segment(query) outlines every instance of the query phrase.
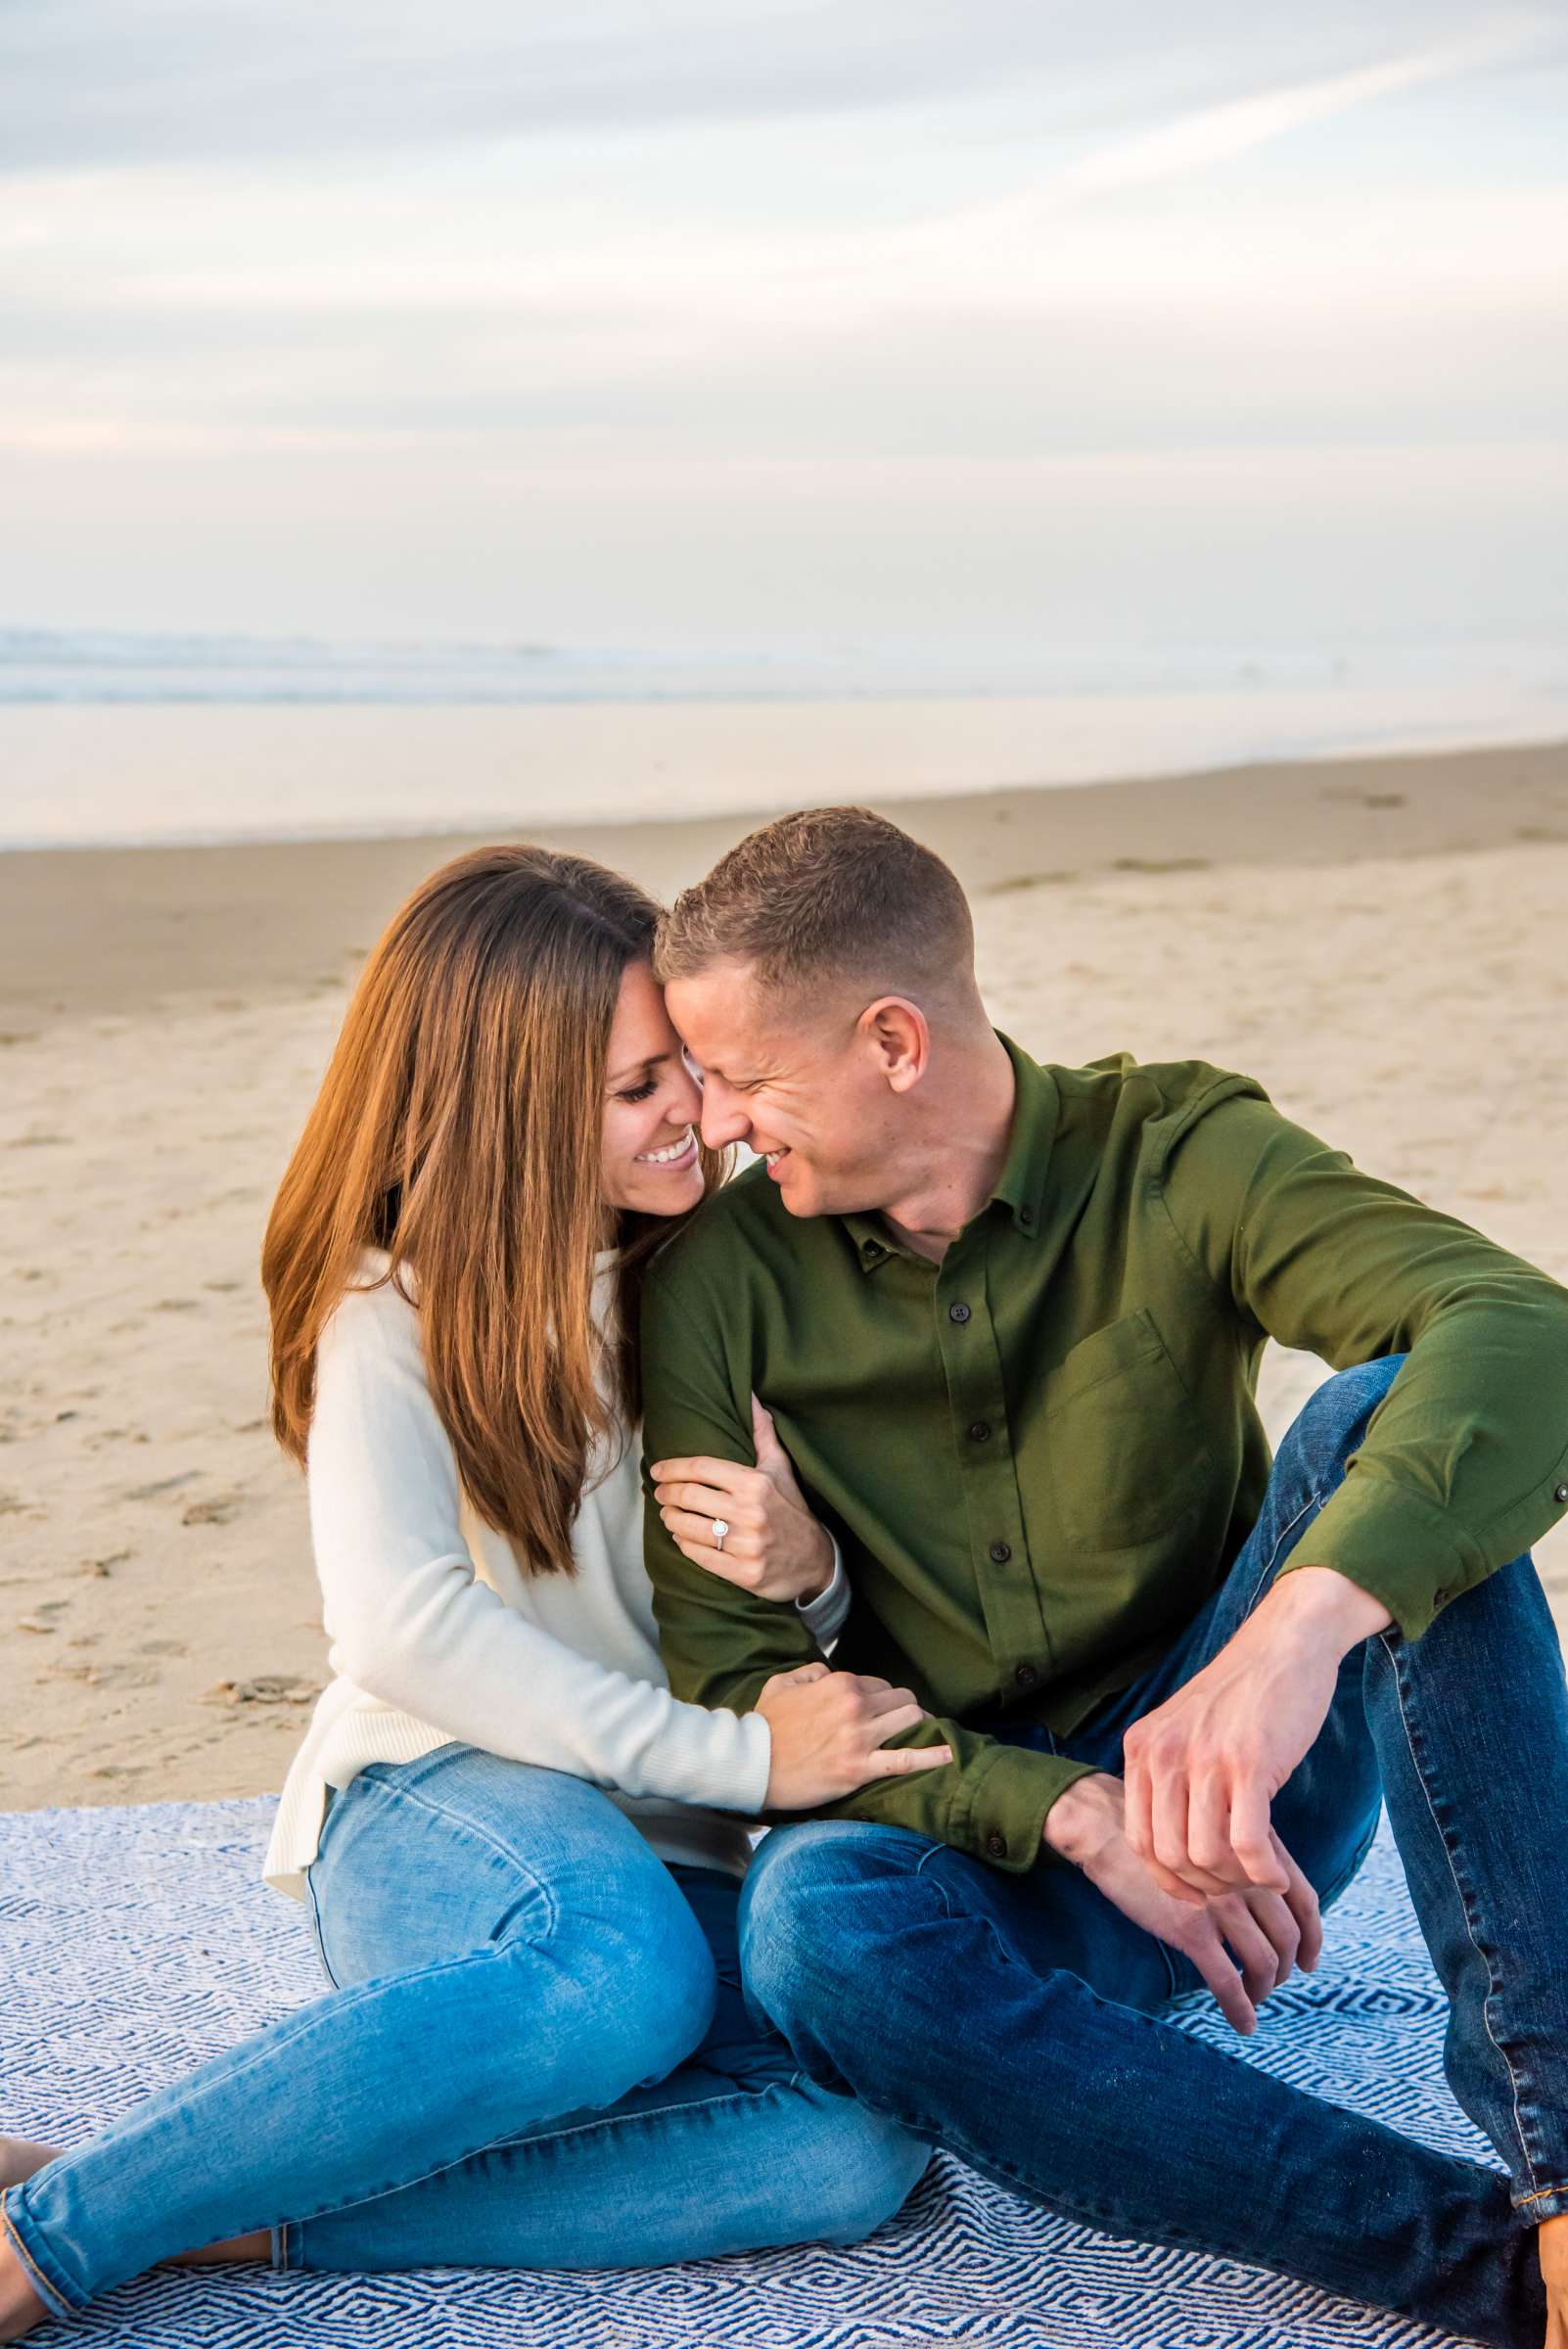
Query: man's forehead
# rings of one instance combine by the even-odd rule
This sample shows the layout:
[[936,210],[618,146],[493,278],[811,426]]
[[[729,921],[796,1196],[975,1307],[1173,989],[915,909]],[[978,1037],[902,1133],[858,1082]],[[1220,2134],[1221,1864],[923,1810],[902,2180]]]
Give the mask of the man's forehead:
[[798,1005],[793,1014],[790,1002],[756,983],[749,966],[724,964],[669,985],[668,1007],[696,1060],[723,1076],[781,1076],[800,1072],[819,1054],[823,1043],[819,1023],[811,1019],[808,1002]]

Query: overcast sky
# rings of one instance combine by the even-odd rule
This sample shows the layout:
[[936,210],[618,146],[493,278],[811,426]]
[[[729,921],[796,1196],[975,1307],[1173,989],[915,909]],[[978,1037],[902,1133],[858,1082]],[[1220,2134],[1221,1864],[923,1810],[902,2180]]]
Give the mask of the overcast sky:
[[662,648],[895,646],[985,662],[1052,647],[1202,643],[1324,647],[1548,637],[1568,604],[1568,22],[1561,7],[1472,7],[1441,1],[861,0],[853,7],[761,0],[581,0],[549,10],[515,1],[10,0],[0,19],[0,624],[456,635]]

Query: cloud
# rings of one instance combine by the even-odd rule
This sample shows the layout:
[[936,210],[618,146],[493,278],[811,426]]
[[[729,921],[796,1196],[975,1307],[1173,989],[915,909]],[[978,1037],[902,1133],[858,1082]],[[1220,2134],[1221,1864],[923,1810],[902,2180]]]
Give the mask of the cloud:
[[[684,625],[766,626],[843,573],[838,626],[862,593],[899,595],[900,500],[925,553],[919,595],[960,628],[989,567],[1026,581],[1068,505],[1086,544],[1107,497],[1123,517],[1102,567],[1107,607],[1138,572],[1138,517],[1166,482],[1210,483],[1216,534],[1244,527],[1260,479],[1275,485],[1281,573],[1315,529],[1314,498],[1346,500],[1346,531],[1372,535],[1404,444],[1428,451],[1417,488],[1484,479],[1471,452],[1554,439],[1568,405],[1568,192],[1546,18],[1475,13],[1484,0],[1325,0],[1289,12],[1234,0],[866,0],[853,11],[815,0],[580,0],[571,12],[517,9],[514,0],[13,0],[1,11],[0,460],[30,502],[0,555],[0,606],[24,615],[52,577],[53,612],[138,576],[168,621],[246,610],[262,563],[278,623],[298,596],[321,626],[354,634],[372,570],[443,627],[442,596],[464,594],[466,627],[529,599],[532,633],[601,636],[676,598]],[[1453,494],[1454,562],[1478,607],[1529,607],[1545,560],[1468,562],[1477,504]],[[761,544],[800,530],[788,596],[774,610]],[[1193,541],[1210,527],[1196,491],[1179,514]],[[1196,552],[1202,601],[1223,583]]]
[[1494,23],[1470,36],[1360,69],[1260,91],[1243,98],[1191,113],[1149,131],[1107,144],[1067,165],[1051,182],[1051,193],[1092,195],[1140,186],[1196,170],[1271,142],[1299,128],[1426,83],[1463,75],[1545,45],[1554,28],[1545,17],[1520,15]]
[[1184,0],[1176,40],[1167,0],[975,0],[961,10],[943,0],[577,0],[570,10],[519,9],[513,0],[450,0],[438,10],[400,0],[12,0],[0,14],[0,171],[200,161],[299,161],[405,148],[412,155],[476,141],[622,135],[640,127],[897,115],[1029,93],[1035,134],[1080,136],[1104,123],[1301,77],[1331,61],[1349,70],[1378,48],[1462,23],[1465,0],[1316,0],[1311,13],[1258,8],[1251,0]]

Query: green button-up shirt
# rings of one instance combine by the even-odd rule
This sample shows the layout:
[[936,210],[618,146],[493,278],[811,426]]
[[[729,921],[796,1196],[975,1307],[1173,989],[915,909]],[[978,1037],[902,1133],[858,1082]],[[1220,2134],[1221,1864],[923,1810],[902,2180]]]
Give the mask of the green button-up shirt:
[[[1253,1395],[1266,1335],[1342,1367],[1400,1351],[1410,1355],[1349,1470],[1287,1562],[1334,1568],[1378,1597],[1409,1639],[1447,1603],[1537,1540],[1568,1505],[1568,1291],[1466,1226],[1372,1177],[1275,1111],[1258,1083],[1199,1062],[1142,1066],[1124,1054],[1081,1069],[1040,1067],[1003,1037],[1017,1077],[1009,1149],[992,1199],[934,1264],[902,1248],[878,1215],[792,1219],[759,1165],[721,1190],[654,1263],[644,1295],[645,1455],[753,1457],[749,1397],[754,1388],[770,1408],[809,1502],[841,1542],[854,1598],[834,1664],[909,1685],[935,1718],[899,1742],[950,1742],[952,1765],[876,1783],[819,1813],[902,1823],[1006,1868],[1034,1863],[1048,1807],[1084,1766],[992,1735],[1010,1718],[1065,1731],[1164,1654],[1213,1591],[1258,1518],[1271,1459]],[[749,1710],[766,1678],[816,1653],[797,1611],[757,1598],[682,1558],[649,1499],[645,1552],[671,1688],[699,1704]]]

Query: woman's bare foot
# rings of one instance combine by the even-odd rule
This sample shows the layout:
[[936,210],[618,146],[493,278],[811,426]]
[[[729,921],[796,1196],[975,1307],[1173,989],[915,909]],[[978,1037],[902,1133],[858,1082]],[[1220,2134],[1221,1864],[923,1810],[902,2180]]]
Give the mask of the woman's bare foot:
[[[49,2313],[31,2286],[26,2271],[4,2233],[0,2230],[0,2343],[20,2339]],[[58,2148],[23,2140],[0,2136],[0,2188],[21,2185],[57,2156]]]
[[48,2316],[48,2310],[32,2288],[23,2264],[4,2233],[0,2231],[0,2342],[10,2342],[21,2338]]
[[[0,2233],[0,2344],[22,2337],[48,2313],[27,2280],[26,2272],[13,2248]],[[190,2266],[270,2261],[271,2234],[265,2229],[173,2256],[170,2263]],[[59,2155],[61,2148],[24,2140],[0,2137],[0,2188],[22,2184]]]
[[1568,2213],[1543,2221],[1538,2232],[1539,2257],[1547,2296],[1547,2320],[1545,2349],[1568,2349]]
[[23,2183],[49,2162],[59,2156],[60,2148],[24,2140],[0,2136],[0,2188]]

